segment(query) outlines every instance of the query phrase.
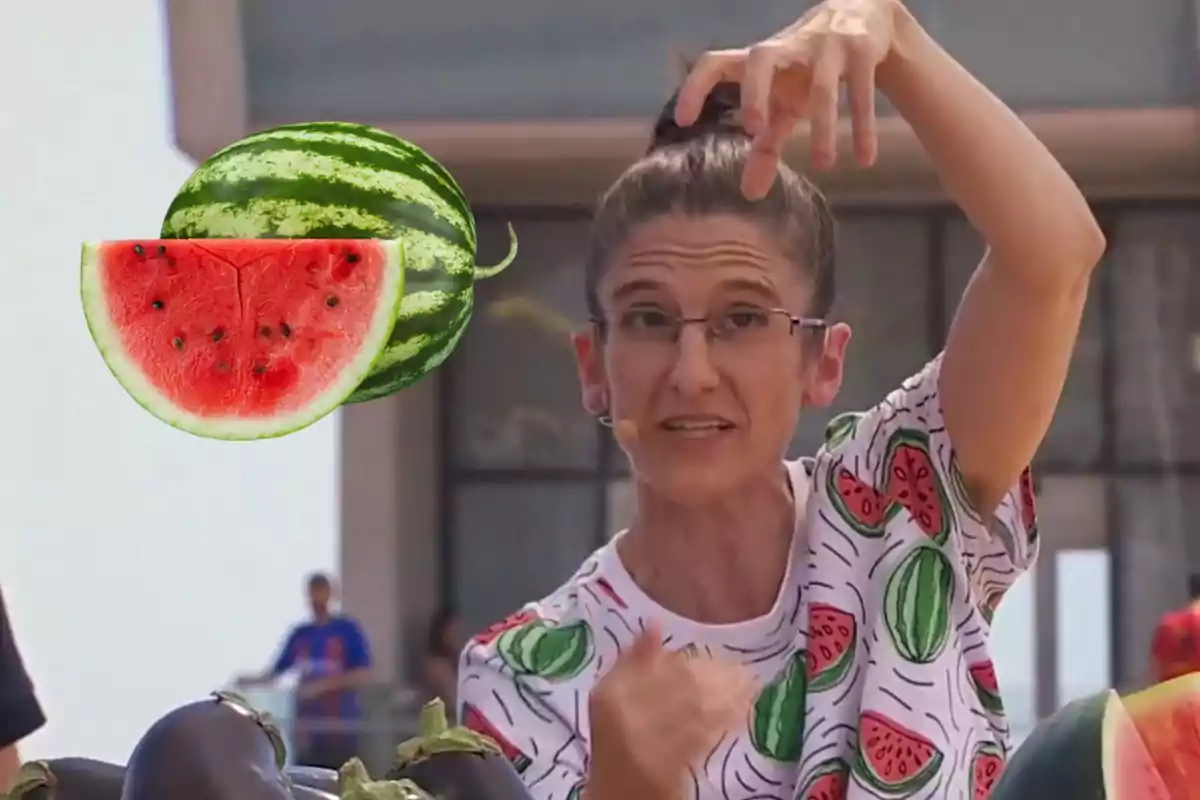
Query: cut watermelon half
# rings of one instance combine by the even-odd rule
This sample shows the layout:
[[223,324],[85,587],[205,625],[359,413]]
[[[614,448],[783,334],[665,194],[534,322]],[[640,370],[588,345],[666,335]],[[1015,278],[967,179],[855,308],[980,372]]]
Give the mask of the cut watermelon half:
[[400,241],[358,240],[213,239],[209,240],[126,240],[84,244],[82,257],[81,292],[87,324],[105,362],[124,389],[153,416],[177,428],[209,439],[247,440],[281,436],[311,425],[337,408],[364,380],[392,333],[404,286],[404,252]]
[[[1054,715],[1042,721],[1011,757],[992,787],[988,800],[1050,800],[1060,798],[1092,798],[1112,800],[1185,800],[1198,796],[1186,787],[1169,786],[1155,763],[1162,760],[1195,758],[1185,750],[1153,753],[1141,736],[1134,717],[1114,691],[1107,691],[1071,702]],[[1200,719],[1194,709],[1189,713],[1191,726],[1195,726]]]

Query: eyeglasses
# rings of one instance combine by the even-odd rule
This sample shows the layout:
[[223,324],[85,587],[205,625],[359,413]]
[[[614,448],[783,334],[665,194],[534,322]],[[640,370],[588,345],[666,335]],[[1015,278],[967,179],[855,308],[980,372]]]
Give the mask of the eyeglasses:
[[691,324],[702,325],[709,343],[719,342],[731,345],[756,345],[793,336],[796,330],[825,330],[828,324],[824,319],[799,317],[782,308],[767,309],[740,307],[700,317],[684,317],[670,314],[659,309],[635,307],[622,312],[612,325],[608,320],[592,318],[591,322],[603,332],[611,331],[615,339],[638,344],[677,345],[684,326]]

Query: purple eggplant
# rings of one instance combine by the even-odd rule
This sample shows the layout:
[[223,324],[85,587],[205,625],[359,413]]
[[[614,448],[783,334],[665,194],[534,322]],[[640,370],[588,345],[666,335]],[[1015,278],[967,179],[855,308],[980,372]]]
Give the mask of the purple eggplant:
[[509,760],[493,740],[462,726],[449,726],[443,701],[435,698],[422,709],[420,735],[401,744],[397,749],[396,759],[386,777],[393,780],[406,779],[414,782],[431,795],[458,800],[532,800],[530,794]]
[[[375,781],[371,780],[363,762],[357,758],[353,758],[339,770],[339,792],[340,800],[436,800],[421,787],[408,779]],[[455,800],[447,797],[440,800]]]
[[24,764],[7,796],[8,800],[120,800],[126,768],[117,764],[85,758],[58,758],[28,762]]
[[282,771],[287,756],[281,732],[268,716],[257,712],[243,698],[230,693],[218,692],[210,699],[189,704],[175,709],[154,723],[137,744],[129,761],[120,800],[293,800],[289,782]]

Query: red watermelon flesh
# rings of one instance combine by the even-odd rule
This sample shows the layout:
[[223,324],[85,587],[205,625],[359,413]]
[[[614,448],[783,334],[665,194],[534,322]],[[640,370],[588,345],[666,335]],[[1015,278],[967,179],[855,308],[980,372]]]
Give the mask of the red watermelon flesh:
[[503,754],[512,764],[515,771],[519,774],[523,773],[531,764],[531,760],[507,739],[500,732],[479,709],[469,704],[464,704],[462,725],[467,728],[490,739],[497,744]]
[[887,497],[862,481],[852,472],[844,466],[832,467],[829,480],[832,498],[837,509],[856,531],[866,536],[879,536],[883,531],[884,527],[895,511],[896,507]]
[[1122,746],[1139,737],[1173,800],[1200,800],[1200,673],[1191,673],[1125,697],[1122,702],[1136,729],[1136,737],[1125,731],[1121,732],[1122,740],[1118,742],[1117,751],[1122,753]]
[[914,442],[901,440],[890,448],[886,492],[888,497],[905,507],[925,534],[939,543],[945,540],[948,532],[945,514],[945,500],[938,476],[927,448]]
[[981,743],[975,748],[970,767],[971,773],[971,787],[973,800],[984,800],[989,796],[1005,765],[1005,759],[1003,751],[993,743]]
[[819,691],[839,684],[848,672],[857,643],[857,623],[853,614],[830,605],[821,603],[812,603],[809,609],[809,635],[807,653],[809,676],[809,691]]
[[797,800],[843,800],[847,795],[849,784],[849,766],[840,758],[835,758],[815,767],[812,775],[796,795]]
[[113,240],[83,247],[82,292],[89,328],[110,369],[129,393],[152,414],[183,430],[211,438],[251,439],[282,435],[310,425],[333,410],[359,385],[390,336],[403,287],[403,247],[397,242],[358,240]]
[[906,792],[914,793],[925,786],[937,774],[945,755],[927,738],[878,712],[864,711],[860,717],[854,773],[869,786],[888,794],[902,795]]
[[981,703],[986,710],[998,713],[1003,712],[1003,706],[994,665],[991,661],[984,661],[969,666],[968,670],[971,682]]

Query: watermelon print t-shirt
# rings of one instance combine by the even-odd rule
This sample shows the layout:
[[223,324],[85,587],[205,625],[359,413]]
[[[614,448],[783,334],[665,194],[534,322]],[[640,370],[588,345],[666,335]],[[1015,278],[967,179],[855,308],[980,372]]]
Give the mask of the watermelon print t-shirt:
[[499,740],[536,800],[576,800],[589,768],[588,693],[650,618],[658,622],[670,647],[746,664],[763,686],[745,726],[726,737],[693,770],[684,798],[700,800],[985,798],[1008,753],[1008,730],[988,649],[989,623],[999,599],[1034,559],[1037,547],[1032,490],[1027,471],[985,523],[964,493],[938,403],[938,358],[871,411],[835,420],[817,457],[789,464],[797,507],[797,534],[780,594],[770,614],[737,625],[702,625],[670,613],[641,592],[622,565],[613,542],[596,552],[563,587],[474,638],[462,655],[459,692],[461,722]]

